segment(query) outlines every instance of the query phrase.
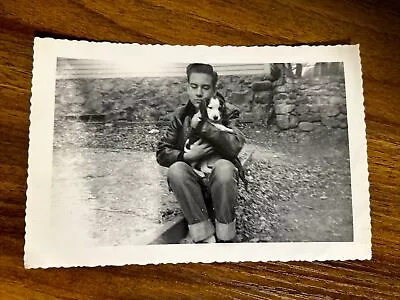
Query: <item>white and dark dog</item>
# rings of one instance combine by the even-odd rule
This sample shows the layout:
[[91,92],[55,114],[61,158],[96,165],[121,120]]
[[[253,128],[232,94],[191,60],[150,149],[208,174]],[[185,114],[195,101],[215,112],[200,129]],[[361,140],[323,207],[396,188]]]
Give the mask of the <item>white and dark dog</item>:
[[[222,124],[226,114],[225,102],[222,97],[215,96],[207,100],[200,103],[199,110],[192,118],[200,118],[201,122],[209,121],[213,125],[222,131],[233,132],[232,128],[229,128]],[[193,162],[191,166],[192,166],[195,172],[202,177],[211,172],[216,161],[222,158],[220,155],[214,152],[199,161]],[[192,130],[185,144],[184,151],[187,152],[189,151],[192,144],[201,138]]]
[[[216,96],[200,103],[199,110],[194,116],[194,118],[200,117],[201,122],[209,121],[213,125],[222,131],[233,133],[233,129],[227,127],[228,123],[228,119],[225,101],[222,96],[217,93]],[[196,162],[191,164],[194,170],[199,176],[203,177],[211,173],[216,161],[224,158],[217,152],[213,152],[213,153]],[[184,147],[184,151],[188,152],[192,144],[200,139],[201,137],[195,134],[195,130],[192,130],[189,135]],[[247,181],[245,178],[245,173],[239,159],[235,158],[232,162],[237,168],[239,172],[239,176],[243,181],[247,190]]]

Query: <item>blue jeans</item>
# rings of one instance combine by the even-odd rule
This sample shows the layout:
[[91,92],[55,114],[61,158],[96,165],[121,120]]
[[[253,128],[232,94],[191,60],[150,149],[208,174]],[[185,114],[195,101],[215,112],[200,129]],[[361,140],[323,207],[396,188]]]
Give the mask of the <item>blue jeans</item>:
[[194,241],[198,242],[208,238],[216,233],[217,238],[222,241],[230,241],[236,236],[235,217],[234,207],[236,203],[238,190],[237,185],[237,169],[229,160],[221,159],[216,162],[211,174],[204,178],[202,178],[194,172],[192,167],[186,163],[179,161],[170,166],[168,172],[168,182],[183,211],[185,217],[189,225],[189,232]]

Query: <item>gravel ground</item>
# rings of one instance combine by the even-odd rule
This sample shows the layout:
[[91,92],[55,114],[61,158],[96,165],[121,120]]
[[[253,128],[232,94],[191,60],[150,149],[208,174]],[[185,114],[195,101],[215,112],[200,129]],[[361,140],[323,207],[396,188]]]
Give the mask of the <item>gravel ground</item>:
[[316,132],[308,133],[296,131],[287,131],[279,132],[273,127],[266,128],[251,126],[247,126],[242,129],[247,138],[248,148],[254,149],[253,160],[248,169],[249,177],[252,181],[250,194],[241,190],[237,215],[239,236],[242,240],[251,242],[266,241],[284,242],[289,241],[352,241],[353,237],[349,155],[347,130],[330,130],[324,127],[317,128]]

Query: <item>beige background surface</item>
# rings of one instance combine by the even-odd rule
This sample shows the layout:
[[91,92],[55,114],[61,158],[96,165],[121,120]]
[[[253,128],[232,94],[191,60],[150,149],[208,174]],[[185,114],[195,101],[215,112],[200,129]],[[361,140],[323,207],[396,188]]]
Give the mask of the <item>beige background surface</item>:
[[[0,163],[0,298],[62,298],[69,299],[82,298],[230,298],[313,298],[326,296],[336,298],[396,298],[400,296],[399,247],[400,216],[399,159],[400,148],[399,113],[399,61],[400,11],[395,1],[318,1],[279,1],[226,2],[216,1],[173,2],[169,1],[93,1],[89,2],[59,1],[51,5],[46,1],[3,1],[0,6]],[[145,43],[243,45],[285,44],[289,45],[313,43],[317,44],[360,43],[363,72],[370,180],[373,256],[372,261],[327,262],[321,263],[243,263],[108,267],[37,270],[24,270],[23,265],[28,138],[33,39],[35,35],[81,39]]]

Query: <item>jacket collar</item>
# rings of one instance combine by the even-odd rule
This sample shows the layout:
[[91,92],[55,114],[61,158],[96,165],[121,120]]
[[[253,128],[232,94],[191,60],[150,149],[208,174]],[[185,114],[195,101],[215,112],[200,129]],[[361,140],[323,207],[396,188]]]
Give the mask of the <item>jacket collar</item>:
[[[231,118],[235,118],[239,117],[240,111],[240,110],[237,106],[227,102],[225,102],[225,104],[227,109],[227,113],[230,119]],[[189,99],[188,101],[184,107],[183,112],[182,110],[184,116],[188,116],[193,117],[193,116],[196,112],[196,109]],[[222,97],[222,95],[218,93],[221,97]]]
[[189,100],[186,105],[185,108],[185,115],[190,116],[192,117],[196,112],[196,110],[195,106],[190,102],[192,101]]

